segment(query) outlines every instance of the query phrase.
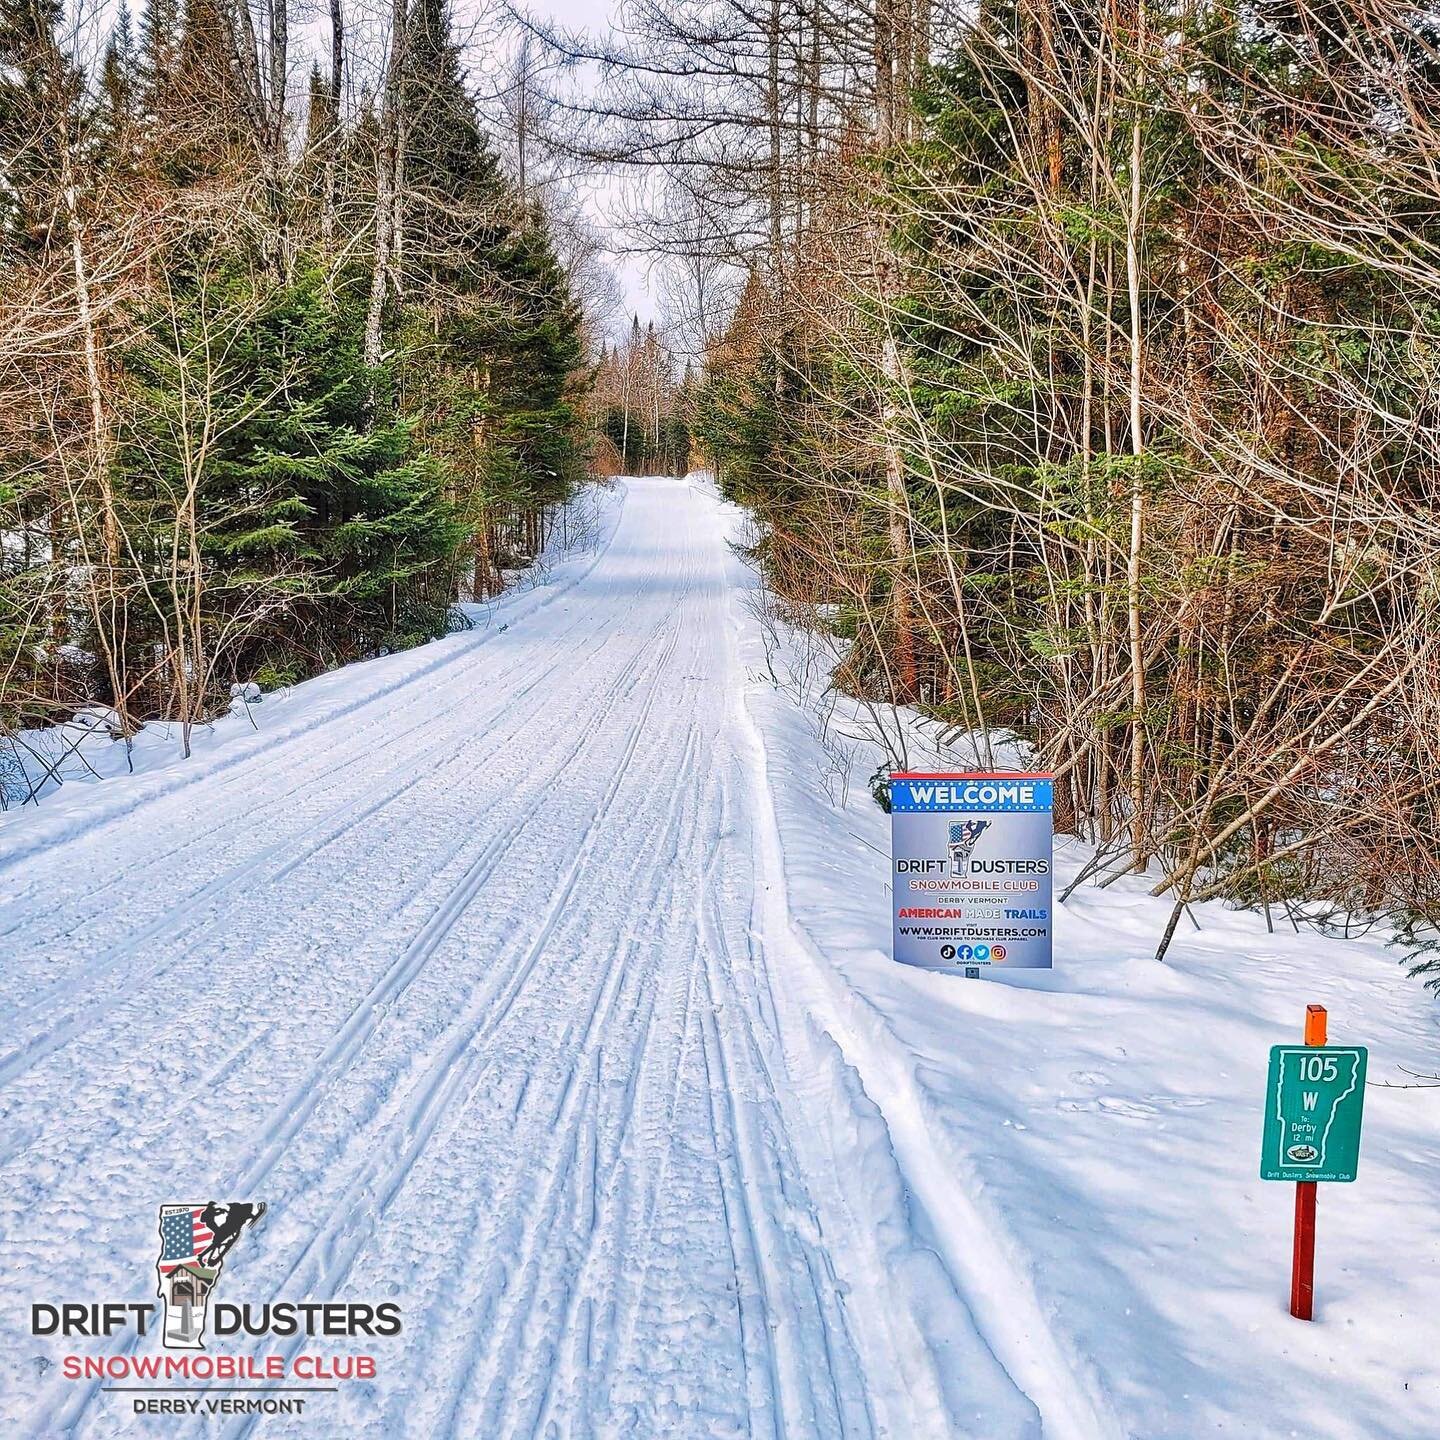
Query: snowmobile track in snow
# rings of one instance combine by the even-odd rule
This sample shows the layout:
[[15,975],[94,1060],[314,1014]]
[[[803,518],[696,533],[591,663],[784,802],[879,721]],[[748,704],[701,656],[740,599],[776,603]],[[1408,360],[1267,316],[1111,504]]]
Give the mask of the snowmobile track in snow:
[[[218,1435],[760,1437],[776,1440],[1038,1436],[1041,1413],[996,1355],[1015,1351],[1014,1326],[990,1346],[955,1266],[904,1225],[914,1135],[894,1146],[848,1059],[856,1038],[828,1009],[772,886],[784,887],[745,709],[730,556],[715,498],[683,481],[629,481],[615,534],[584,574],[521,605],[511,624],[415,661],[407,679],[334,704],[313,729],[292,721],[222,764],[115,782],[94,802],[98,822],[46,847],[0,837],[0,1002],[6,1030],[0,1069],[0,1219],[16,1294],[54,1294],[65,1253],[56,1226],[98,1225],[104,1243],[86,1242],[86,1291],[142,1299],[154,1290],[156,1206],[200,1196],[265,1201],[269,1212],[226,1261],[223,1299],[389,1299],[403,1307],[403,1336],[366,1342],[381,1367],[375,1381],[314,1397],[309,1416],[177,1421],[166,1433]],[[125,1436],[144,1425],[97,1382],[64,1384],[50,1378],[26,1412],[35,1435]],[[285,1355],[343,1343],[271,1341]],[[1105,1432],[1083,1418],[1056,1435]],[[111,1354],[154,1345],[117,1337]],[[1032,1302],[1018,1323],[1044,1325]]]

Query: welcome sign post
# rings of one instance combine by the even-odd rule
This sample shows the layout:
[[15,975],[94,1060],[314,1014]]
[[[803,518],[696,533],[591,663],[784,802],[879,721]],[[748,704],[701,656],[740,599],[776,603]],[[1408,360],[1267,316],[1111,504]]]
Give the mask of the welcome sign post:
[[973,978],[985,967],[1050,968],[1052,963],[1053,778],[1047,775],[974,772],[937,774],[902,772],[891,775],[893,955],[898,962],[932,969],[957,970]]

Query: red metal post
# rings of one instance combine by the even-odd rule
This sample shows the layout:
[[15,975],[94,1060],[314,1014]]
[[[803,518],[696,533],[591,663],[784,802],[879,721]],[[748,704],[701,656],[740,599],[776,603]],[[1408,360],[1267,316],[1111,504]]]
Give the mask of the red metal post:
[[[1317,1183],[1312,1181],[1296,1183],[1294,1232],[1292,1265],[1291,1316],[1309,1321],[1313,1318],[1314,1272]],[[1304,1041],[1307,1046],[1324,1046],[1327,1038],[1327,1014],[1324,1006],[1308,1005],[1306,1015]]]
[[1312,1181],[1296,1183],[1294,1238],[1292,1269],[1291,1315],[1307,1321],[1313,1319],[1314,1262],[1317,1183]]

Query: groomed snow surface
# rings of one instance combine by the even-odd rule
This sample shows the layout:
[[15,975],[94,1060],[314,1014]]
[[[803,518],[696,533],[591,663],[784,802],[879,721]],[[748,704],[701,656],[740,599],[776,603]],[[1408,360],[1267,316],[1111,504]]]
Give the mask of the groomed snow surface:
[[[1168,910],[1137,879],[1078,889],[1057,918],[1056,970],[969,980],[902,969],[888,960],[887,824],[863,784],[881,758],[857,722],[790,682],[797,646],[768,653],[749,575],[726,546],[742,518],[695,479],[626,481],[605,494],[596,542],[447,640],[320,678],[200,733],[188,762],[162,730],[142,738],[138,773],[62,790],[0,822],[0,1435],[832,1437],[1404,1437],[1440,1437],[1440,1090],[1370,1088],[1359,1181],[1320,1187],[1316,1324],[1287,1317],[1291,1187],[1256,1178],[1267,1047],[1298,1039],[1306,1002],[1328,1005],[1333,1042],[1369,1044],[1372,1082],[1437,1069],[1435,1004],[1381,945],[1266,932],[1259,918],[1201,905],[1161,965],[1151,958]],[[35,1301],[154,1300],[158,1205],[214,1198],[265,1201],[270,1211],[230,1252],[216,1300],[398,1302],[404,1333],[374,1341],[209,1339],[209,1354],[375,1355],[379,1374],[310,1397],[304,1416],[135,1416],[131,1396],[60,1376],[63,1356],[160,1354],[157,1337],[59,1340],[29,1333]],[[1061,847],[1057,894],[1088,855]]]

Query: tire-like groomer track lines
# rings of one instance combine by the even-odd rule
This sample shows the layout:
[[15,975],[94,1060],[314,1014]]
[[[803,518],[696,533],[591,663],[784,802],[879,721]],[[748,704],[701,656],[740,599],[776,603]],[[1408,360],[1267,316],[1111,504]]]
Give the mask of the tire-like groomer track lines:
[[[289,1267],[290,1276],[302,1277],[313,1297],[326,1299],[343,1279],[365,1238],[425,1147],[465,1072],[455,1065],[468,1048],[473,1062],[482,1057],[486,1039],[507,1013],[543,951],[545,938],[573,889],[583,855],[592,847],[597,832],[593,825],[581,829],[570,868],[541,927],[513,969],[495,964],[493,982],[483,1001],[467,1011],[421,1076],[351,1137],[350,1149],[362,1164],[359,1176],[338,1197],[327,1220]],[[346,1083],[368,1040],[462,915],[504,854],[517,843],[517,831],[502,828],[483,848],[403,952],[356,1005],[316,1062],[278,1105],[262,1129],[263,1144],[238,1175],[217,1178],[216,1192],[232,1195],[265,1193],[270,1174],[338,1083]],[[646,691],[627,738],[623,765],[601,800],[593,821],[601,821],[642,737],[657,688],[677,639],[673,618],[665,616],[634,645],[633,652],[587,715],[590,723],[569,733],[574,743],[548,763],[541,787],[554,783],[570,767],[582,762],[586,748],[605,745],[609,710],[642,683]],[[76,1395],[55,1420],[56,1429],[69,1428],[93,1400],[99,1385]],[[296,1293],[287,1276],[276,1295]],[[355,1226],[356,1215],[369,1216],[366,1226]],[[126,1353],[136,1348],[133,1340],[116,1351]]]
[[[602,1345],[600,1359],[609,1361],[604,1368],[613,1372],[616,1360],[637,1354],[637,1331],[643,1299],[651,1290],[651,1271],[658,1252],[655,1233],[658,1205],[670,1176],[676,1129],[688,1057],[698,1051],[701,1041],[697,1016],[701,978],[698,965],[669,966],[669,987],[675,992],[674,1012],[675,1064],[668,1077],[663,1077],[648,1111],[656,1134],[662,1138],[657,1146],[661,1159],[642,1173],[642,1183],[632,1203],[641,1213],[634,1227],[639,1261],[633,1274],[619,1278],[630,1283],[617,1285],[617,1290],[629,1290],[628,1296],[620,1296],[608,1346]],[[613,1433],[618,1437],[625,1432],[617,1428]]]
[[[554,1333],[525,1335],[535,1320],[537,1303],[548,1288],[546,1270],[558,1253],[550,1248],[551,1237],[563,1228],[562,1211],[581,1204],[592,1213],[607,1202],[596,1193],[596,1157],[599,1147],[599,1066],[605,1053],[624,1052],[627,1040],[644,1033],[655,1003],[656,963],[673,961],[653,943],[654,921],[643,935],[625,946],[599,974],[596,1000],[583,1008],[591,1017],[563,1083],[557,1108],[536,1104],[534,1140],[545,1159],[537,1168],[544,1181],[518,1213],[523,1217],[511,1280],[482,1332],[476,1330],[473,1351],[478,1363],[456,1385],[447,1416],[446,1433],[532,1434],[530,1420],[497,1412],[533,1409],[544,1397],[502,1388],[504,1359],[520,1348],[549,1350],[553,1359],[543,1373],[552,1381],[555,1375]],[[672,842],[686,789],[677,787],[660,828],[653,836],[652,860],[674,861],[679,849]],[[604,1142],[607,1151],[624,1144],[636,1091],[628,1084]],[[654,914],[660,896],[659,887],[633,892],[638,914]],[[698,750],[692,739],[686,746],[679,773],[682,783],[691,783]],[[484,1398],[478,1417],[463,1414],[461,1406],[472,1389]],[[552,1313],[563,1334],[575,1312],[571,1304]],[[583,1151],[590,1155],[589,1180],[580,1159]],[[635,879],[651,879],[664,869],[655,868]],[[588,1240],[593,1246],[597,1230],[590,1224]],[[575,1260],[563,1249],[567,1271]],[[581,1294],[579,1287],[569,1288],[572,1301]],[[577,1265],[583,1277],[584,1257]]]
[[[48,993],[14,1017],[14,1029],[33,1016],[44,1016],[48,1023],[0,1059],[0,1085],[9,1084],[75,1036],[106,1020],[117,1006],[132,1003],[137,992],[165,974],[174,961],[160,961],[137,972],[127,971],[107,990],[94,994],[98,983],[157,940],[171,949],[209,924],[220,900],[238,889],[274,884],[297,866],[308,863],[336,841],[367,823],[398,797],[423,784],[433,786],[451,770],[473,768],[512,753],[521,734],[537,717],[523,710],[500,726],[481,731],[488,743],[456,757],[450,736],[414,758],[419,769],[397,784],[366,799],[345,801],[307,830],[278,841],[174,905],[111,950],[104,960],[85,967],[83,996],[89,997],[67,1010],[54,1004],[59,995],[77,993],[76,980],[57,981]],[[443,752],[449,761],[438,776],[424,767]],[[538,688],[543,677],[537,677],[518,691],[520,698]],[[267,859],[280,861],[268,874],[263,867]],[[450,854],[466,844],[463,835]]]
[[[528,1078],[521,1105],[529,1127],[513,1146],[532,1161],[505,1174],[477,1225],[476,1253],[479,1258],[497,1253],[499,1227],[521,1217],[528,1237],[514,1248],[516,1267],[534,1269],[540,1258],[534,1237],[565,1187],[576,1179],[574,1160],[585,1131],[582,1112],[595,1087],[591,1073],[604,1049],[622,1049],[639,1013],[653,1014],[655,955],[647,941],[654,929],[659,891],[667,864],[679,850],[675,836],[683,804],[689,799],[698,750],[694,726],[687,727],[676,771],[666,768],[666,788],[656,794],[632,769],[639,743],[650,732],[657,693],[652,690],[624,749],[600,811],[569,871],[560,906],[554,907],[545,927],[547,936],[598,846],[621,838],[631,841],[625,875],[615,878],[623,886],[632,915],[651,918],[616,947],[572,956],[558,993],[538,1006],[541,1017],[560,1020],[562,1043],[584,1026],[576,1046],[559,1043],[550,1056],[555,1072],[540,1071],[534,1081],[555,1080],[556,1094]],[[473,1369],[501,1324],[487,1308],[487,1295],[468,1283],[477,1272],[469,1268],[452,1276],[444,1309],[466,1317],[466,1332],[476,1337],[465,1349],[475,1358],[447,1385],[427,1388],[426,1404],[447,1417],[429,1427],[437,1433],[451,1433]],[[517,1205],[517,1191],[535,1173],[542,1177],[542,1196]],[[628,801],[627,815],[614,826],[607,823],[622,796]],[[655,826],[646,822],[663,799],[663,816]],[[622,1021],[611,1023],[623,995],[627,1003]],[[506,1288],[507,1297],[525,1293],[517,1283]]]
[[[391,968],[356,1007],[314,1068],[274,1112],[278,1122],[260,1156],[232,1182],[228,1193],[251,1193],[264,1185],[273,1166],[329,1088],[348,1068],[399,993],[410,983],[444,939],[492,873],[499,860],[514,845],[514,834],[501,832],[479,853],[464,876]],[[512,975],[501,976],[499,1016],[522,985],[542,948],[550,924],[573,888],[575,868],[589,838],[589,833],[526,958]],[[598,732],[582,730],[556,770],[557,775],[574,763]],[[623,671],[614,691],[624,689],[648,652],[641,648]],[[631,735],[629,752],[638,744],[654,686]],[[597,709],[602,725],[609,705]],[[670,646],[661,651],[659,669]],[[449,1047],[441,1055],[448,1064]],[[601,815],[609,801],[608,796],[601,806]]]
[[[653,870],[650,887],[636,895],[635,913],[645,917],[603,977],[602,1024],[590,1025],[575,1063],[564,1060],[561,1113],[527,1085],[527,1130],[541,1158],[539,1195],[516,1205],[526,1175],[511,1175],[488,1209],[476,1250],[495,1257],[507,1252],[512,1237],[517,1258],[498,1302],[480,1286],[485,1274],[473,1272],[446,1295],[446,1309],[469,1316],[461,1347],[474,1357],[449,1386],[429,1428],[434,1433],[508,1433],[495,1416],[500,1405],[511,1416],[528,1409],[534,1423],[511,1420],[511,1434],[546,1434],[560,1384],[572,1387],[570,1399],[583,1410],[586,1387],[606,1388],[616,1350],[614,1341],[626,1283],[645,1283],[627,1267],[625,1257],[650,1238],[637,1210],[653,1211],[655,1193],[664,1186],[673,1135],[674,1094],[682,1078],[670,1065],[672,1037],[685,1034],[693,979],[680,946],[669,945],[665,931],[672,922],[671,884],[656,883]],[[512,1355],[517,1334],[533,1322],[556,1278],[543,1272],[552,1246],[567,1247],[562,1220],[583,1237],[583,1252],[562,1308],[551,1309],[545,1335],[526,1335],[526,1350],[550,1355],[539,1392],[504,1391],[505,1356]],[[679,815],[685,792],[676,789],[657,846],[658,858],[673,865],[699,840],[694,813]],[[566,1136],[561,1128],[585,1122],[590,1177],[572,1189],[563,1218]],[[612,1095],[603,1125],[583,1115],[579,1100],[600,1107],[600,1085],[618,1085],[614,1070],[624,1070],[621,1093]],[[698,744],[692,735],[681,769],[692,780],[698,764]],[[567,1335],[572,1354],[561,1353]]]
[[[178,802],[187,823],[171,832],[180,838],[174,846],[149,852],[150,862],[172,864],[234,828],[235,812],[212,803],[220,796],[244,795],[246,815],[286,818],[294,812],[297,793],[317,782],[345,776],[359,757],[372,761],[379,744],[396,758],[395,773],[414,774],[414,752],[407,753],[402,742],[428,731],[453,740],[442,722],[462,715],[475,704],[477,679],[482,679],[501,710],[515,697],[507,682],[517,673],[531,672],[537,683],[573,663],[573,656],[563,643],[550,652],[550,664],[536,673],[534,650],[519,647],[497,671],[486,675],[492,645],[511,629],[509,622],[485,631],[398,683],[347,707],[339,722],[288,734],[270,744],[261,756],[247,756],[200,777],[192,784],[205,787],[206,812],[220,815],[213,824],[195,823],[200,806],[189,803],[189,782],[144,797],[142,808]],[[67,896],[69,904],[109,899],[114,881],[130,871],[118,846],[95,856],[121,861],[97,880],[94,868],[86,872],[87,888],[72,887]],[[33,921],[18,903],[33,899],[47,882],[36,879],[7,895],[7,909],[15,905],[21,918],[0,927],[0,943],[19,926],[25,926],[28,943],[33,941]],[[534,609],[544,609],[581,583],[606,553],[612,534],[590,564],[544,594]],[[288,783],[257,791],[252,763],[282,767]],[[103,817],[85,838],[134,821],[134,810]],[[23,845],[16,854],[0,854],[0,877],[30,857]],[[560,635],[566,641],[589,628],[582,613]]]
[[[870,1435],[873,1427],[868,1412],[836,1387],[840,1377],[858,1380],[858,1370],[833,1274],[815,1272],[812,1248],[800,1237],[819,1226],[808,1205],[786,1137],[774,1079],[754,1030],[755,989],[752,977],[737,965],[731,935],[748,942],[747,916],[736,905],[725,906],[730,884],[715,866],[697,893],[697,919],[706,1003],[700,1007],[717,1133],[731,1135],[736,1159],[726,1211],[733,1224],[734,1248],[751,1256],[774,1377],[778,1436]],[[789,1324],[770,1325],[773,1316],[813,1316],[806,1334]],[[723,807],[717,806],[717,828],[727,829]],[[776,1195],[784,1202],[777,1214]]]
[[[145,854],[144,868],[162,875],[191,874],[188,857],[203,855],[219,835],[234,836],[237,807],[243,812],[242,843],[279,832],[279,836],[172,903],[84,970],[85,985],[93,986],[152,940],[184,937],[202,925],[219,902],[238,888],[276,881],[416,787],[433,779],[436,762],[449,769],[478,765],[511,752],[534,713],[519,703],[545,688],[561,670],[575,666],[565,644],[583,627],[583,617],[568,627],[551,663],[537,667],[523,650],[493,676],[481,674],[490,657],[482,645],[462,651],[443,672],[455,699],[437,711],[435,693],[416,680],[400,688],[396,705],[420,714],[419,720],[385,735],[386,768],[377,776],[369,766],[357,767],[365,777],[364,790],[354,790],[357,762],[374,754],[369,731],[382,725],[388,712],[326,744],[323,737],[302,751],[303,739],[288,740],[268,762],[278,763],[297,750],[299,763],[286,767],[286,783],[253,800],[254,777],[239,767],[199,781],[193,789],[204,794],[204,813],[225,816],[211,826],[183,827],[184,842]],[[81,895],[68,895],[58,912],[68,934],[112,905],[117,882],[135,883],[134,863],[108,872],[103,882]],[[75,988],[75,975],[34,987],[28,1003],[15,1011],[17,1021],[49,1011],[55,998]],[[467,729],[490,740],[484,752],[456,754],[453,731],[443,721],[469,707]],[[25,1069],[25,1050],[0,1058],[0,1085]],[[475,684],[483,677],[489,706],[476,710]],[[25,915],[24,893],[6,899],[6,908]],[[322,806],[321,813],[301,829],[288,827]],[[33,923],[28,925],[27,949],[36,947]],[[405,745],[415,735],[426,741],[417,749]],[[509,684],[514,675],[525,675],[524,683]],[[9,931],[0,928],[0,950]],[[281,822],[274,830],[266,823],[273,817]],[[117,858],[101,851],[102,862]]]

